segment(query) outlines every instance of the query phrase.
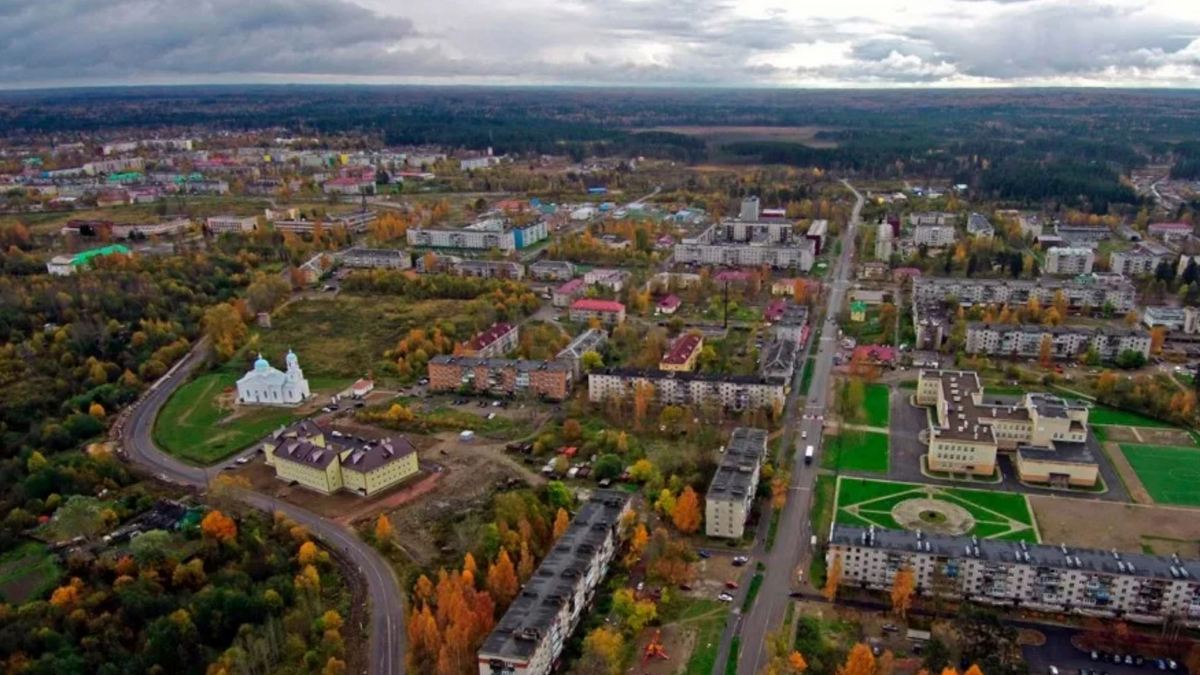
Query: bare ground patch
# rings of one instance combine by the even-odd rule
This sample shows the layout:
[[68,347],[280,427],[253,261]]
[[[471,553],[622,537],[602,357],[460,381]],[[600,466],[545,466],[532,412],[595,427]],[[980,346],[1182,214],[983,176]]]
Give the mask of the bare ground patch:
[[1145,488],[1140,479],[1117,444],[1113,442],[1101,443],[1102,449],[1118,474],[1133,501],[1139,504],[1154,504],[1154,500]]
[[1151,551],[1157,554],[1178,553],[1182,556],[1195,557],[1200,554],[1200,518],[1195,510],[1173,507],[1113,503],[1093,500],[1030,495],[1029,499],[1041,530],[1043,541],[1054,544],[1063,543],[1074,546],[1135,552]]
[[1138,427],[1137,432],[1143,440],[1142,443],[1150,445],[1162,445],[1186,447],[1195,447],[1195,444],[1191,436],[1185,431],[1178,429],[1148,428]]
[[815,126],[662,126],[647,130],[665,132],[697,137],[713,143],[725,143],[743,141],[779,141],[800,143],[811,147],[822,148],[837,147],[835,142],[816,138],[819,132],[829,129]]
[[1104,428],[1105,439],[1114,442],[1126,442],[1139,443],[1143,442],[1141,437],[1131,427],[1121,426],[1108,426]]

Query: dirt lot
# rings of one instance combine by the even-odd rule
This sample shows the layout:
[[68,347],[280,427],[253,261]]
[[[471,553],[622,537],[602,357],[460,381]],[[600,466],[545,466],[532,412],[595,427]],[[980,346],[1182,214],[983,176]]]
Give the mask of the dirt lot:
[[1185,431],[1178,429],[1138,428],[1133,431],[1141,438],[1141,443],[1153,445],[1167,445],[1187,447],[1194,447],[1195,444],[1191,436]]
[[1128,552],[1143,552],[1144,545],[1157,554],[1178,553],[1182,556],[1195,557],[1200,554],[1200,518],[1195,510],[1173,507],[1113,503],[1090,500],[1029,495],[1043,540],[1053,544],[1063,542],[1075,546],[1108,549],[1114,548]]
[[682,671],[696,644],[697,632],[695,627],[684,624],[673,624],[661,627],[660,641],[668,659],[653,658],[648,661],[644,660],[645,648],[655,635],[655,629],[645,630],[636,643],[635,657],[627,672],[631,674],[652,675],[671,675]]
[[[436,446],[423,456],[443,467],[436,490],[423,498],[412,500],[390,511],[389,516],[395,533],[404,533],[401,540],[405,550],[418,564],[429,565],[442,553],[436,545],[433,528],[486,507],[493,493],[513,480],[538,485],[545,479],[503,452],[503,444],[479,442],[461,443],[456,434],[447,433],[435,438]],[[450,541],[449,546],[465,550],[473,541]]]

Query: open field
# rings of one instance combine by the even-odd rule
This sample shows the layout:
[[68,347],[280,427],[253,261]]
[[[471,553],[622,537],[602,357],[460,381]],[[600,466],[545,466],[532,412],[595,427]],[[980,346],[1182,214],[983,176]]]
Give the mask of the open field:
[[334,377],[355,379],[373,371],[383,371],[385,352],[394,347],[411,328],[431,328],[440,322],[453,320],[464,304],[460,301],[444,300],[413,301],[385,296],[361,296],[340,292],[336,295],[302,299],[291,303],[272,315],[272,329],[254,328],[255,349],[262,351],[274,364],[290,349],[296,352],[307,377]]
[[827,148],[836,147],[836,143],[815,138],[817,134],[825,129],[821,127],[807,126],[660,126],[643,131],[659,131],[697,137],[714,144],[748,141],[772,141],[800,143],[815,148]]
[[1144,486],[1156,503],[1192,506],[1200,506],[1200,489],[1196,486],[1200,478],[1200,450],[1194,447],[1182,447],[1121,443],[1120,449]]
[[1146,552],[1164,555],[1175,553],[1188,557],[1200,557],[1200,521],[1195,512],[1184,508],[1115,503],[1092,500],[1030,495],[1029,500],[1033,508],[1043,540],[1049,543],[1130,552]]
[[880,473],[887,473],[889,465],[889,440],[887,434],[852,430],[845,430],[839,435],[826,437],[822,457],[822,467],[830,469],[837,468],[844,471],[860,471]]
[[62,572],[54,555],[42,543],[26,542],[4,553],[0,560],[0,601],[15,604],[23,603],[46,592],[55,585]]
[[269,432],[298,418],[298,410],[290,408],[248,408],[231,416],[233,394],[224,393],[230,388],[234,387],[239,375],[229,372],[219,372],[199,376],[183,386],[170,397],[155,422],[153,433],[155,442],[172,454],[194,463],[208,464],[228,456],[260,439]]
[[[906,529],[895,519],[896,506],[919,500],[935,505],[943,501],[946,509],[969,515],[966,531],[979,537],[1032,541],[1038,541],[1034,518],[1025,496],[1020,494],[894,482],[844,476],[839,479],[836,500],[835,518],[838,523],[862,526],[873,525],[890,529]],[[931,512],[929,524],[931,530],[941,522],[940,517]]]
[[1145,427],[1172,427],[1168,423],[1131,412],[1096,405],[1092,407],[1089,413],[1089,424],[1094,425],[1115,425]]
[[884,384],[871,384],[866,387],[864,406],[866,417],[866,425],[883,428],[888,427],[889,417],[890,387]]

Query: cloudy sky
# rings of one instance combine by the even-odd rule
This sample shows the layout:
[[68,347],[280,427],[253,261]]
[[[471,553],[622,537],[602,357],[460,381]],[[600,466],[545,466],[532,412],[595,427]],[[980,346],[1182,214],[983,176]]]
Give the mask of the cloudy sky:
[[186,0],[0,0],[0,88],[93,84],[288,82],[862,87],[1067,85],[1200,87],[1200,0],[794,0],[783,2],[755,0]]

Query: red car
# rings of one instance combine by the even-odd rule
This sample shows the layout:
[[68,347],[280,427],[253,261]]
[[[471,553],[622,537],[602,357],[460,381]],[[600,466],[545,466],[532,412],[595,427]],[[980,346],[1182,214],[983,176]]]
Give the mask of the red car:
[[736,581],[728,581],[726,582],[725,583],[725,587],[729,589],[738,589],[739,587]]

